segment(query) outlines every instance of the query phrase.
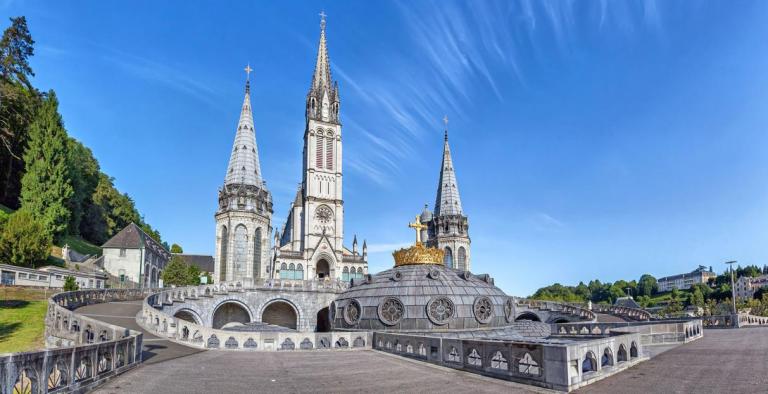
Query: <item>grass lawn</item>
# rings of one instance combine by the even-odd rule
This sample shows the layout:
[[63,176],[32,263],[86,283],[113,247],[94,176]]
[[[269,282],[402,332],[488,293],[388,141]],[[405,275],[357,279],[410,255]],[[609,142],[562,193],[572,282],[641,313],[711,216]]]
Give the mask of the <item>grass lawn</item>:
[[100,247],[90,243],[82,238],[71,236],[66,236],[62,241],[59,247],[63,247],[66,243],[71,248],[79,253],[84,254],[88,254],[100,256],[102,254],[102,250]]
[[0,287],[0,353],[30,351],[44,348],[44,321],[47,309],[46,296],[52,295],[53,291],[46,292],[39,289],[30,289],[11,287]]

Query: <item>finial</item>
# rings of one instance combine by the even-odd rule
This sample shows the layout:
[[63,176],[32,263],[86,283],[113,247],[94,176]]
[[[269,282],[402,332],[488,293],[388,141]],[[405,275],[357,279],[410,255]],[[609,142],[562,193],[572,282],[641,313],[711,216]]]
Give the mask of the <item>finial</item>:
[[246,93],[250,93],[250,89],[249,76],[252,71],[253,71],[248,62],[248,64],[244,70],[245,71],[247,75],[246,84]]
[[320,17],[321,15],[321,29],[324,30],[326,25],[326,16],[327,16],[324,12],[324,10],[320,10],[322,11],[319,14]]
[[447,142],[448,138],[448,124],[449,120],[446,114],[443,119],[444,125],[445,125],[444,134],[444,138]]
[[420,218],[417,214],[413,223],[409,223],[407,227],[413,228],[416,232],[416,245],[420,245],[421,243],[421,230],[427,229],[427,226],[421,223]]

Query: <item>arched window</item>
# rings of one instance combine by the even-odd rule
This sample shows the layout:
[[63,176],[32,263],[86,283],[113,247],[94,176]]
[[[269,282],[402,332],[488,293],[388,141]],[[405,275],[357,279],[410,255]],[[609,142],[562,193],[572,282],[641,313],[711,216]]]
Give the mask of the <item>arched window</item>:
[[621,344],[617,353],[617,361],[619,362],[623,362],[628,360],[627,356],[627,352],[625,347],[624,344]]
[[357,272],[357,278],[358,278],[362,279],[363,277],[363,272],[362,267],[358,267]]
[[297,269],[296,274],[296,279],[303,280],[304,278],[304,272],[302,264],[298,264],[296,268]]
[[242,225],[238,225],[235,230],[234,237],[234,272],[240,274],[244,274],[246,269],[247,261],[247,240],[248,236],[246,227]]
[[333,170],[333,149],[334,143],[333,145],[334,140],[333,136],[327,136],[326,139],[326,169],[329,170]]
[[295,265],[292,263],[291,263],[288,268],[288,279],[296,279],[295,274]]
[[348,267],[344,267],[342,273],[342,280],[345,281],[349,281],[350,279],[350,273]]
[[592,372],[597,370],[597,362],[593,353],[588,351],[582,363],[582,372],[585,373]]
[[280,267],[280,279],[288,279],[287,275],[288,273],[288,267],[286,263],[282,263]]
[[638,357],[638,350],[637,346],[635,342],[633,342],[631,343],[630,352],[630,356],[631,358],[635,358]]
[[228,243],[228,230],[226,226],[223,226],[221,230],[221,243],[219,260],[220,268],[220,276],[219,280],[222,282],[226,281],[227,267]]
[[465,248],[462,246],[458,248],[457,263],[457,268],[460,270],[465,270],[467,269],[466,264],[466,252]]
[[254,240],[254,251],[253,274],[253,279],[257,278],[261,276],[260,271],[261,267],[262,253],[262,232],[261,228],[257,228],[255,233]]
[[452,252],[450,247],[445,247],[444,260],[444,265],[448,268],[453,268],[453,259]]
[[535,360],[529,353],[525,353],[525,355],[519,360],[518,365],[518,372],[523,374],[535,376],[540,376],[540,370],[539,363],[535,361]]
[[601,367],[604,367],[609,366],[614,364],[612,352],[610,348],[605,348],[603,355],[601,358]]
[[316,166],[319,170],[323,168],[323,149],[324,137],[319,134],[323,131],[318,131],[317,135],[316,144]]

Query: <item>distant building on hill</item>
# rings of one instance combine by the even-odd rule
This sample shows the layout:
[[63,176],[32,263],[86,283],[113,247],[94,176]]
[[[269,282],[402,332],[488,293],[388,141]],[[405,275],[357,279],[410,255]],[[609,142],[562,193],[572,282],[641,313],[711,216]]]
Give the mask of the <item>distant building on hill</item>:
[[163,246],[152,238],[135,224],[131,223],[102,245],[103,255],[103,266],[105,271],[115,278],[114,287],[124,286],[129,287],[159,287],[161,275],[171,255]]
[[675,288],[679,290],[684,290],[688,289],[693,285],[697,283],[706,284],[710,278],[716,277],[715,273],[710,271],[704,266],[700,266],[690,273],[679,274],[671,276],[660,278],[657,281],[659,293],[660,292],[670,291]]
[[762,275],[757,277],[740,277],[735,283],[735,293],[737,299],[746,299],[753,298],[755,293],[758,289],[768,287],[768,275]]

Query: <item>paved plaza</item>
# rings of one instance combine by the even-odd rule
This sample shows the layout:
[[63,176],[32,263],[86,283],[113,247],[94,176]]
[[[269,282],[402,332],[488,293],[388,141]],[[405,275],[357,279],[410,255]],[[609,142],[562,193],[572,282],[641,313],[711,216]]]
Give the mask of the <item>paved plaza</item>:
[[[494,392],[515,393],[548,392],[545,390],[422,363],[374,351],[262,352],[255,353],[196,350],[145,333],[145,365],[116,378],[98,389],[97,393],[138,393],[153,392],[176,393],[215,392],[229,393],[262,391],[284,393],[332,392],[439,392],[449,390],[453,392]],[[735,330],[706,330],[703,338],[670,350],[623,372],[588,386],[577,392],[590,393],[681,393],[764,392],[768,384],[768,326]],[[104,321],[139,330],[134,318],[140,309],[141,302],[93,304],[77,311]]]

